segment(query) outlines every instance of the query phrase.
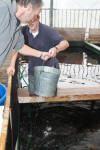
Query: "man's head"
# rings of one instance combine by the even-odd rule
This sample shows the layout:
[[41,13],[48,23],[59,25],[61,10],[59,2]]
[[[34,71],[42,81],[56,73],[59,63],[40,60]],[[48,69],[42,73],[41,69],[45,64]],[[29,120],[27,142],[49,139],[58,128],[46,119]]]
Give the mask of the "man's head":
[[42,7],[42,0],[16,0],[17,4],[16,16],[21,22],[26,23],[30,22],[35,16],[39,15],[40,12]]
[[40,16],[38,15],[34,17],[35,18],[31,20],[28,24],[28,26],[33,33],[37,32],[39,29],[39,22]]

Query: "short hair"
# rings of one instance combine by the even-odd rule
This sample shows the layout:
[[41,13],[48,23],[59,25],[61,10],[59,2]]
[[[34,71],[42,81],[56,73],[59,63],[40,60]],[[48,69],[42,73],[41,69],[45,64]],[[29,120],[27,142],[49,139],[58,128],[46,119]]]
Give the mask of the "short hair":
[[23,6],[28,6],[26,5],[31,4],[37,7],[42,5],[43,4],[42,0],[16,0],[16,2]]

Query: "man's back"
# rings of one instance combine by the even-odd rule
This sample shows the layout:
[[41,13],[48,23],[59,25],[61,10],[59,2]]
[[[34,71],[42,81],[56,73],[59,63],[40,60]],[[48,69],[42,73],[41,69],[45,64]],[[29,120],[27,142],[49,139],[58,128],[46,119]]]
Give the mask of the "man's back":
[[19,43],[18,42],[18,37],[24,38],[21,35],[20,31],[18,31],[19,29],[17,27],[17,20],[14,14],[15,14],[16,10],[16,3],[14,0],[11,4],[11,0],[0,0],[0,66],[2,65],[4,61],[11,51],[15,48],[17,50],[21,48],[20,44],[21,44],[21,45],[25,42],[24,41],[23,39],[22,44],[21,43],[21,42]]

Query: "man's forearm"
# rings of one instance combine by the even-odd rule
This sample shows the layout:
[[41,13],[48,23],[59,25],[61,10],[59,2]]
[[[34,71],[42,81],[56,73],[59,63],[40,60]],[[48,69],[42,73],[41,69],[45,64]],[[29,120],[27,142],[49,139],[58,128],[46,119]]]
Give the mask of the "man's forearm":
[[11,54],[11,58],[10,67],[11,65],[14,69],[15,68],[16,58],[17,60],[18,52],[15,50],[13,50]]
[[65,40],[64,40],[59,43],[59,44],[55,46],[57,51],[57,53],[64,50],[69,47],[69,43]]
[[20,54],[31,56],[40,57],[41,53],[41,51],[39,51],[28,46],[24,44],[24,45],[19,51]]

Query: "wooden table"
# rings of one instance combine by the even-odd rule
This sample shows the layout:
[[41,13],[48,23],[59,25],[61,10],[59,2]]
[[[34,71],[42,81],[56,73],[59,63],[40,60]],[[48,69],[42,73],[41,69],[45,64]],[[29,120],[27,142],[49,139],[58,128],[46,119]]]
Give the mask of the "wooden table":
[[18,91],[18,99],[19,103],[33,103],[40,102],[38,103],[43,102],[52,102],[56,101],[60,102],[65,101],[74,101],[89,100],[100,100],[100,86],[96,86],[98,87],[85,87],[81,88],[83,87],[79,88],[67,88],[61,89],[59,88],[57,92],[57,95],[53,97],[42,97],[34,95],[35,96],[29,96],[28,89],[26,88],[19,88]]

